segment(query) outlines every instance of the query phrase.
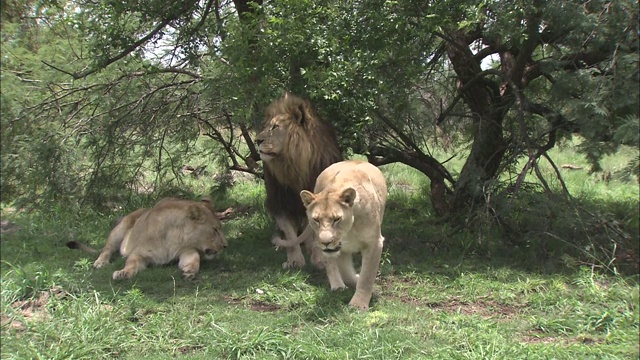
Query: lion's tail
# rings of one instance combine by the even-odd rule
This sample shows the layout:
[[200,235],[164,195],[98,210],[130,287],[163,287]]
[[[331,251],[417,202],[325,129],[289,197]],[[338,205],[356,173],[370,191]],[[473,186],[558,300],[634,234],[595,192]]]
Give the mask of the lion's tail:
[[66,246],[71,249],[77,249],[92,254],[97,254],[98,252],[97,250],[89,246],[77,241],[70,241],[66,243]]
[[304,242],[310,237],[314,236],[314,232],[308,224],[304,230],[296,239],[290,240],[285,240],[278,236],[274,236],[271,241],[274,246],[278,247],[288,248],[290,247],[302,244]]

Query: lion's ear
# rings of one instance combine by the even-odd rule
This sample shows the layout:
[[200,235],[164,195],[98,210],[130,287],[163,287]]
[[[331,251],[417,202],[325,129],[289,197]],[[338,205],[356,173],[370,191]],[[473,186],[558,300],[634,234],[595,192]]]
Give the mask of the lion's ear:
[[340,196],[340,201],[344,203],[346,205],[350,207],[352,207],[354,204],[356,197],[357,193],[356,192],[353,188],[348,188],[344,190]]
[[190,204],[187,209],[187,216],[189,219],[197,222],[203,220],[205,215],[201,212],[203,211],[200,206],[199,206],[195,204]]
[[295,122],[300,125],[304,125],[306,120],[305,117],[305,111],[304,106],[305,105],[301,104],[298,106],[296,106],[292,108],[291,114],[294,118]]
[[300,196],[305,207],[306,209],[315,199],[315,195],[309,191],[305,190],[303,190],[300,192]]
[[208,208],[211,212],[215,214],[215,209],[214,211],[213,205],[211,199],[207,196],[201,198],[200,202]]
[[287,109],[287,111],[293,118],[294,122],[300,125],[305,125],[306,120],[305,113],[306,115],[305,103],[302,99],[297,97],[290,92],[286,92],[284,96],[284,100],[283,101]]

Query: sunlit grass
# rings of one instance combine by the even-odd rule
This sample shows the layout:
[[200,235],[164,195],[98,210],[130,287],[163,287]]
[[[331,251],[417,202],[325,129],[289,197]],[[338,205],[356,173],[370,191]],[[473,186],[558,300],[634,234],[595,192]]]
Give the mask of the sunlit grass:
[[[111,213],[77,212],[62,208],[51,211],[16,212],[3,205],[3,219],[17,223],[17,231],[1,234],[2,329],[0,350],[2,359],[105,359],[110,358],[133,359],[341,359],[629,359],[638,358],[638,276],[617,275],[593,264],[557,261],[552,267],[548,264],[563,257],[549,249],[541,256],[540,232],[523,231],[515,244],[497,228],[460,230],[434,220],[428,200],[424,195],[429,183],[414,170],[398,165],[381,167],[389,183],[389,202],[383,226],[385,250],[369,313],[361,313],[346,306],[354,290],[331,292],[324,273],[309,266],[297,271],[281,270],[287,254],[275,251],[269,241],[274,223],[265,212],[263,184],[240,176],[233,186],[222,190],[211,188],[211,177],[188,180],[191,194],[214,196],[217,209],[234,208],[238,212],[223,224],[230,246],[215,259],[204,263],[195,281],[182,280],[177,265],[150,268],[129,281],[113,282],[110,274],[124,264],[120,258],[102,270],[91,269],[94,257],[63,246],[69,238],[103,245],[114,218],[131,209],[114,209]],[[624,211],[625,203],[634,199],[626,190],[635,184],[612,178],[607,185],[583,170],[567,171],[566,182],[571,188],[591,180],[593,192],[577,191],[575,197],[617,221],[638,221]],[[513,204],[516,230],[536,227],[539,213]],[[546,230],[567,239],[574,234],[601,235],[578,228],[590,225],[590,221]],[[529,199],[517,199],[525,205]]]

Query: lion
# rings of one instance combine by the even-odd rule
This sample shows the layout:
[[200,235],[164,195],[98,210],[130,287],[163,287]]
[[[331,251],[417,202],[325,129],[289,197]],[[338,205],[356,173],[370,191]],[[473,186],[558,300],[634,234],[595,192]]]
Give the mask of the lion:
[[[178,260],[178,265],[185,279],[193,279],[199,271],[201,255],[205,260],[210,260],[228,245],[221,228],[221,221],[216,217],[210,201],[206,198],[199,201],[195,201],[172,198],[163,198],[152,208],[141,208],[122,218],[112,230],[103,249],[94,264],[94,268],[101,268],[108,264],[113,254],[119,249],[120,253],[126,260],[124,268],[114,272],[112,276],[113,280],[130,279],[149,265],[163,265]],[[93,253],[98,251],[76,241],[70,241],[67,246]]]
[[[318,177],[313,193],[304,189],[299,193],[306,210],[310,227],[314,231],[317,242],[324,255],[327,276],[332,290],[345,288],[345,284],[356,287],[355,293],[348,304],[362,310],[368,310],[374,283],[380,263],[384,240],[381,229],[386,203],[387,189],[385,178],[377,167],[365,161],[351,160],[333,164],[324,170]],[[357,253],[361,253],[362,257],[361,271],[359,275],[354,270],[353,255]]]
[[[305,210],[299,196],[300,191],[313,189],[317,176],[329,165],[342,160],[342,154],[339,148],[335,131],[331,125],[320,118],[308,100],[286,93],[283,97],[270,104],[265,111],[264,130],[257,135],[255,141],[258,146],[260,157],[263,162],[266,193],[266,209],[275,220],[277,228],[271,242],[278,247],[284,247],[287,252],[287,261],[283,264],[283,268],[298,268],[305,265],[305,259],[297,240],[298,236],[307,225]],[[303,241],[306,249],[311,251],[311,261],[319,268],[323,267],[322,252],[315,248],[311,231],[305,231]]]

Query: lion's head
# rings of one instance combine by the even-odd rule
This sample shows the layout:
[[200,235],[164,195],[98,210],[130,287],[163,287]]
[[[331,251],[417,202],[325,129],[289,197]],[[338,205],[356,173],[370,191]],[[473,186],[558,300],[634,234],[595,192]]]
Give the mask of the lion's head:
[[[199,201],[194,201],[169,198],[164,198],[155,207],[151,209],[151,213],[140,224],[136,221],[136,226],[141,225],[147,225],[148,231],[157,236],[164,236],[177,242],[176,248],[191,248],[197,250],[205,259],[210,260],[229,245],[222,231],[222,225],[215,212],[209,199],[205,197]],[[176,231],[176,235],[170,235],[172,231]]]
[[303,203],[307,210],[307,215],[309,219],[309,225],[317,235],[316,238],[320,247],[325,254],[330,255],[339,254],[342,246],[342,237],[351,230],[354,220],[353,207],[357,194],[353,188],[349,187],[339,192],[335,191],[323,192],[316,194],[304,189],[300,194]]
[[197,249],[207,261],[214,258],[216,254],[228,246],[227,241],[222,231],[222,225],[215,212],[208,198],[203,198],[200,203],[193,202],[187,209],[187,217],[190,220],[186,226],[189,230],[185,232],[185,244],[196,244]]
[[309,101],[287,93],[285,96],[273,102],[266,110],[263,130],[257,135],[256,140],[259,150],[260,156],[264,163],[266,177],[273,176],[278,184],[292,188],[295,194],[304,189],[312,189],[318,174],[325,168],[331,164],[341,160],[341,153],[338,146],[335,132],[331,125],[321,120],[312,107]]

